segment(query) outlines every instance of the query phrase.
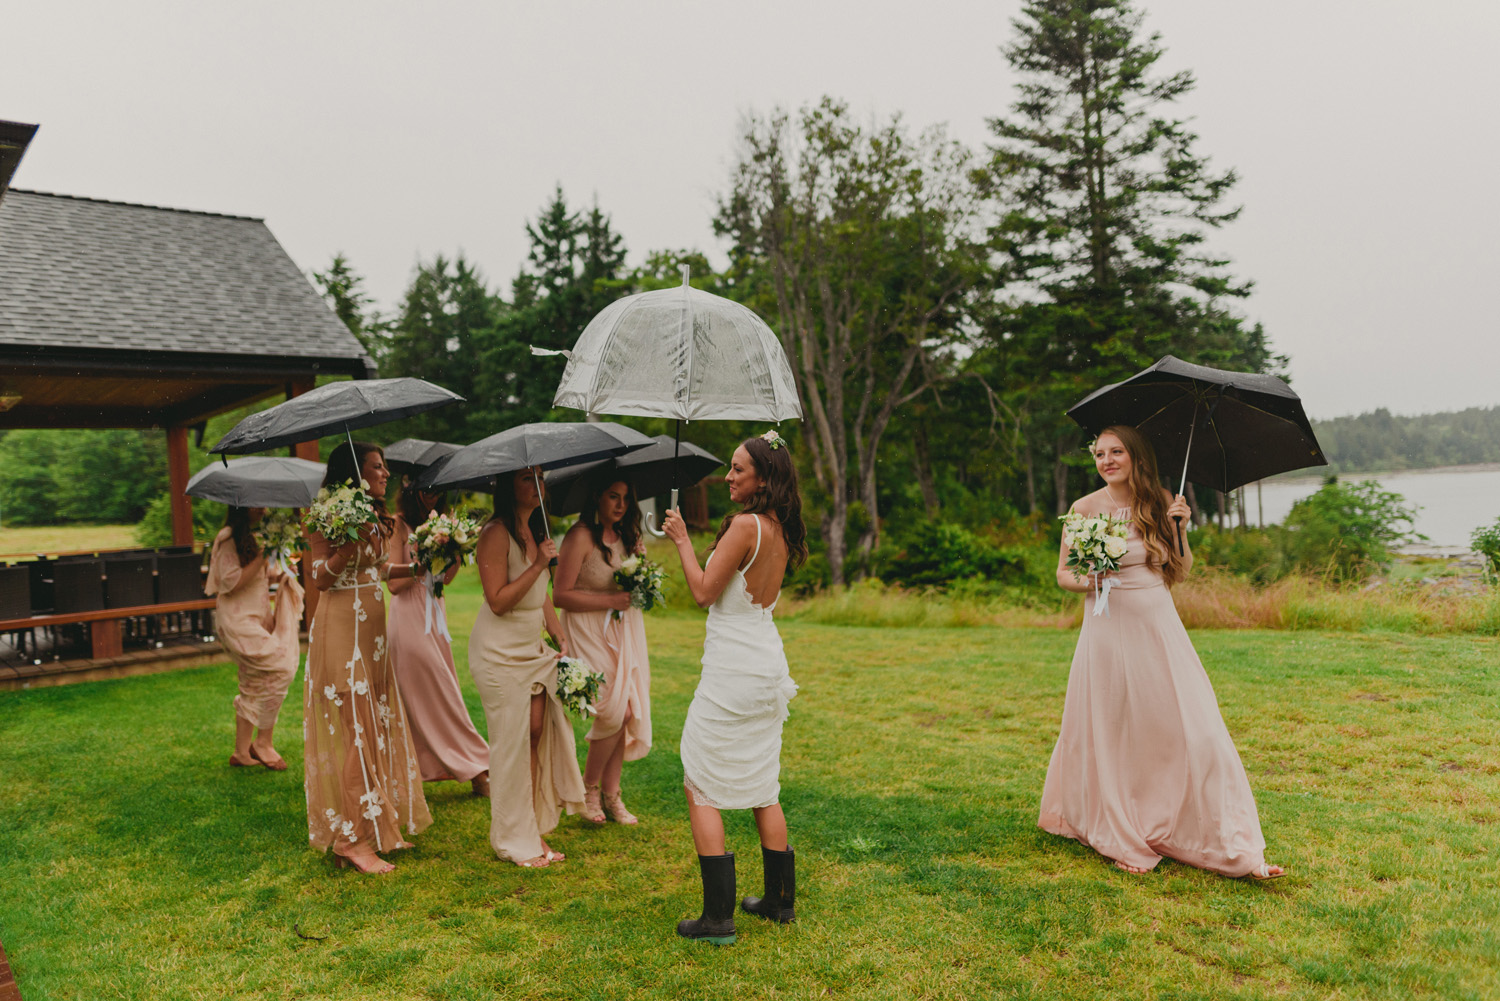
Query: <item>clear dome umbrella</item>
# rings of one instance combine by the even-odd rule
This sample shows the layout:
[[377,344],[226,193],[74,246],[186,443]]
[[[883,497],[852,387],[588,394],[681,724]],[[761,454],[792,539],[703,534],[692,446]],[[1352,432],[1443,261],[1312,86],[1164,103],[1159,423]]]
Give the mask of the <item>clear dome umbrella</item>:
[[[569,360],[552,403],[596,414],[671,418],[678,422],[674,440],[680,441],[680,422],[698,420],[763,420],[775,422],[802,417],[802,409],[789,362],[774,331],[745,305],[690,287],[688,267],[682,267],[682,286],[631,295],[614,301],[590,321],[570,351],[555,352],[532,348],[535,354],[562,354]],[[674,483],[670,502],[676,508],[679,491]]]

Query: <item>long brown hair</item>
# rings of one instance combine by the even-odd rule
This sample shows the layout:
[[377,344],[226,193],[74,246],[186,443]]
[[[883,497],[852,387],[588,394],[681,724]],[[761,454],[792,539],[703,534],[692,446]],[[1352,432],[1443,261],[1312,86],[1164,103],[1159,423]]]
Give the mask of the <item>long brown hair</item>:
[[1157,567],[1168,587],[1173,586],[1185,576],[1184,557],[1178,554],[1175,543],[1176,527],[1166,513],[1168,505],[1160,478],[1155,452],[1149,441],[1136,428],[1125,425],[1113,425],[1101,430],[1099,437],[1109,433],[1120,441],[1131,458],[1131,470],[1128,481],[1133,519],[1147,549],[1147,564]]
[[[363,481],[362,468],[368,454],[377,453],[383,458],[383,450],[379,445],[362,441],[354,441],[352,453],[348,440],[337,445],[329,455],[322,484],[325,488],[336,488],[347,483],[357,486]],[[377,518],[382,534],[388,536],[393,532],[394,520],[387,512],[385,498],[369,497],[377,513]]]
[[255,542],[253,530],[250,521],[250,508],[229,505],[224,526],[231,528],[233,544],[241,567],[248,565],[261,552]]
[[587,499],[578,520],[588,528],[597,547],[604,556],[606,564],[610,563],[612,554],[603,541],[604,525],[600,522],[598,511],[600,496],[615,483],[624,483],[626,487],[626,507],[624,516],[614,526],[627,557],[635,551],[640,539],[641,515],[633,484],[615,469],[607,469],[594,474],[588,484]]
[[[524,543],[519,535],[516,520],[516,504],[514,492],[517,472],[499,474],[495,479],[492,492],[493,504],[492,520],[500,521],[511,537],[524,548]],[[547,535],[541,504],[532,513],[527,526],[535,543],[540,543]],[[541,483],[542,496],[545,500],[545,479]]]
[[778,521],[788,552],[788,566],[792,569],[800,567],[807,557],[806,529],[801,516],[801,500],[795,467],[785,443],[774,449],[761,437],[752,437],[742,443],[764,485],[739,510],[725,516],[715,540],[716,547],[737,514],[773,514]]
[[[420,492],[414,485],[415,476],[405,476],[403,480],[397,502],[398,512],[409,530],[415,529],[430,516],[428,512],[423,506],[420,497]],[[448,494],[444,492],[437,492],[438,499],[431,510],[444,515],[448,510]]]

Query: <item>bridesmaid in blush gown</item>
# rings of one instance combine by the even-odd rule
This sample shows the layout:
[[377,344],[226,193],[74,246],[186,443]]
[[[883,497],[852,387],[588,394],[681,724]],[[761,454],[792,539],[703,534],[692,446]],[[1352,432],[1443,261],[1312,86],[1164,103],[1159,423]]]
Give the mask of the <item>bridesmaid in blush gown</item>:
[[542,868],[567,857],[543,840],[556,827],[564,809],[573,814],[581,807],[584,794],[572,727],[556,693],[558,652],[549,649],[541,639],[544,628],[567,656],[570,645],[547,595],[548,567],[558,550],[546,533],[540,509],[540,469],[530,468],[498,476],[494,494],[495,514],[481,532],[475,555],[484,597],[469,638],[469,666],[485,710],[488,731],[491,792],[491,844],[498,857],[527,868]]
[[320,849],[332,848],[339,865],[371,874],[389,872],[395,867],[376,853],[411,847],[401,833],[415,835],[431,823],[404,708],[388,659],[382,580],[411,576],[410,564],[389,565],[384,541],[391,528],[383,507],[388,474],[379,446],[357,442],[352,450],[347,443],[338,445],[330,455],[323,485],[334,486],[363,479],[377,510],[377,519],[364,525],[357,540],[336,547],[318,532],[309,536],[310,583],[322,592],[309,633],[304,714],[304,762],[309,841]]
[[735,941],[734,900],[736,885],[733,853],[727,852],[721,809],[752,809],[761,842],[764,868],[764,894],[741,901],[744,911],[784,924],[794,920],[794,859],[778,794],[782,729],[796,691],[773,614],[787,567],[800,565],[807,553],[796,474],[784,440],[774,431],[746,441],[733,454],[726,479],[732,500],[742,508],[724,519],[707,563],[700,569],[684,522],[676,511],[668,512],[662,528],[676,545],[691,593],[700,606],[709,606],[701,676],[684,724],[680,749],[691,828],[700,866],[704,900],[702,917],[679,922],[678,935],[719,945]]
[[554,587],[554,603],[566,613],[566,626],[577,656],[605,676],[591,729],[587,735],[588,749],[584,771],[585,799],[582,816],[597,825],[606,822],[606,811],[616,822],[629,825],[639,822],[622,803],[621,782],[623,762],[643,758],[650,750],[652,736],[650,713],[650,671],[643,610],[630,606],[630,597],[613,578],[629,554],[645,554],[640,532],[640,512],[630,486],[609,469],[590,483],[589,497],[577,523],[563,539]]
[[1070,671],[1060,733],[1049,766],[1041,799],[1039,827],[1090,846],[1129,873],[1147,873],[1164,857],[1232,877],[1276,878],[1285,871],[1264,861],[1265,843],[1248,777],[1220,713],[1213,688],[1177,614],[1169,589],[1191,568],[1191,552],[1177,552],[1174,518],[1188,518],[1188,504],[1160,486],[1152,446],[1133,427],[1113,426],[1100,433],[1092,451],[1105,486],[1073,504],[1072,511],[1129,518],[1128,548],[1107,597],[1107,615],[1094,615],[1097,598],[1088,578],[1077,579],[1067,567],[1065,539],[1056,576],[1061,587],[1086,594],[1084,622]]
[[[428,601],[433,600],[437,610],[443,607],[444,597],[430,598],[426,581],[408,577],[387,583],[392,595],[387,625],[390,658],[404,702],[423,782],[450,780],[469,782],[476,796],[489,796],[488,746],[473,724],[461,693],[449,639],[438,625],[447,618],[433,615],[429,629]],[[416,560],[410,541],[412,528],[426,520],[431,511],[446,512],[446,496],[417,491],[408,480],[400,493],[399,512],[388,546],[393,564],[409,564]],[[450,584],[459,568],[455,563],[441,579]]]
[[[262,765],[274,771],[285,771],[287,764],[272,745],[272,731],[300,660],[299,634],[304,594],[295,577],[268,565],[253,538],[254,529],[266,512],[261,508],[229,507],[225,528],[221,529],[214,541],[204,593],[217,597],[215,617],[217,635],[238,666],[239,691],[234,700],[236,723],[235,751],[229,759],[232,766]],[[268,585],[278,583],[274,612]]]

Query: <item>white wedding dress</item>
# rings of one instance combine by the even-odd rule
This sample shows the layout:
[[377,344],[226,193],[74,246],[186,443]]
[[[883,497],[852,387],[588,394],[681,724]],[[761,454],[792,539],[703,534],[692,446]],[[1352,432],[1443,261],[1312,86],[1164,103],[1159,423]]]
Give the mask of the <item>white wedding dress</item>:
[[754,604],[747,590],[745,576],[758,555],[761,541],[760,516],[756,516],[757,537],[755,549],[744,570],[737,570],[709,611],[700,680],[684,724],[680,747],[686,786],[697,803],[721,809],[751,809],[771,806],[779,801],[779,762],[783,724],[789,715],[788,704],[797,692],[772,615],[776,602],[765,608]]

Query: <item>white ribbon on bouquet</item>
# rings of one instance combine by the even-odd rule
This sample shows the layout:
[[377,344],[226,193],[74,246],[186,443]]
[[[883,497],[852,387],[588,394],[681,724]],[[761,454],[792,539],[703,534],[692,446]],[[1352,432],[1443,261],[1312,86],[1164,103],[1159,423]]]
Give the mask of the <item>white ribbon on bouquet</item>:
[[450,643],[452,638],[449,630],[443,605],[436,594],[437,576],[431,573],[423,574],[422,584],[426,593],[425,608],[425,634],[432,634],[435,621],[439,634]]
[[1110,617],[1108,606],[1109,593],[1115,585],[1116,581],[1107,574],[1091,574],[1090,577],[1096,590],[1097,598],[1092,614],[1097,616],[1103,613],[1106,617]]

